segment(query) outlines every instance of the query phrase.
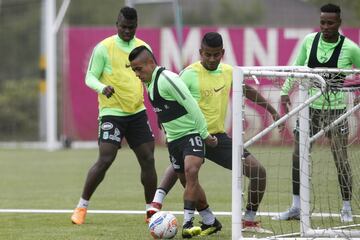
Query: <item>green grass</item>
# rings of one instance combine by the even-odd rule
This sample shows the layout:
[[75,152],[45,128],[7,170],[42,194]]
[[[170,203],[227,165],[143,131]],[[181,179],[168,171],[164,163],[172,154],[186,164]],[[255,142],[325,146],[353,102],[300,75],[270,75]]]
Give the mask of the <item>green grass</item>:
[[[97,150],[64,150],[52,152],[36,150],[8,150],[0,149],[0,156],[0,208],[5,209],[73,209],[77,203],[80,196],[87,172],[97,157]],[[0,239],[20,240],[27,239],[84,239],[88,240],[103,239],[152,239],[144,222],[144,214],[88,214],[86,224],[79,226],[72,225],[70,221],[70,213],[51,214],[17,213],[0,213]],[[108,172],[105,179],[94,194],[91,200],[90,209],[103,210],[145,210],[143,190],[139,180],[139,169],[138,164],[131,150],[125,147],[119,151],[118,157]],[[279,148],[263,147],[249,150],[266,166],[268,178],[267,190],[259,212],[276,212],[285,210],[289,206],[291,199],[291,186],[290,182],[291,170],[291,148]],[[201,183],[205,190],[211,207],[215,211],[231,211],[231,172],[207,161],[200,173]],[[324,190],[336,195],[330,199],[320,192],[316,195],[321,204],[315,205],[315,210],[339,212],[339,192],[336,177],[326,178],[329,186]],[[271,220],[268,216],[258,218],[266,229],[270,229],[279,234],[299,231],[299,223],[295,221],[280,222]],[[182,211],[182,189],[178,183],[167,197],[164,206],[164,210]],[[326,157],[329,152],[314,153],[314,158],[325,159],[323,163],[316,161],[313,165],[313,170],[332,176],[335,168],[330,157]],[[159,180],[169,163],[166,149],[159,146],[156,150],[156,164]],[[202,239],[231,239],[231,216],[218,216],[224,227],[220,234]],[[339,225],[339,221],[335,219],[328,220],[320,219],[314,219],[314,224],[325,225]],[[314,177],[314,181],[317,185],[323,181]],[[178,221],[182,224],[182,215],[177,215]],[[317,191],[323,188],[313,188]],[[179,233],[176,239],[181,239]]]

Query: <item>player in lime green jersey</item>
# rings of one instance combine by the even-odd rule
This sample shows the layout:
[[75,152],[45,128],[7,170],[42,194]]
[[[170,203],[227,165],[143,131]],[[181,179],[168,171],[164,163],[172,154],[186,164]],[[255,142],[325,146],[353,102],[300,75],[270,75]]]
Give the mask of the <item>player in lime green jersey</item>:
[[[339,33],[339,28],[341,24],[340,9],[337,5],[327,4],[321,7],[320,22],[320,32],[310,34],[305,37],[294,65],[299,66],[307,66],[311,68],[345,68],[360,67],[360,49],[358,45]],[[352,177],[350,165],[348,161],[347,152],[349,129],[347,120],[343,120],[325,135],[331,140],[331,149],[334,159],[337,171],[343,202],[343,206],[341,212],[341,222],[352,222],[352,216],[351,202],[352,192]],[[327,125],[335,120],[346,111],[345,96],[344,92],[336,91],[336,87],[340,87],[344,80],[344,76],[331,76],[325,78],[329,86],[335,89],[325,93],[310,105],[310,135],[314,135],[321,130],[321,124]],[[286,211],[273,218],[279,220],[299,219],[300,215],[300,198],[299,147],[299,139],[298,122],[297,127],[294,131],[295,139],[295,147],[292,158],[293,166],[292,170],[293,200],[292,206]],[[289,93],[294,83],[293,79],[287,79],[282,88],[281,95],[281,101],[284,108],[288,113],[288,108],[291,104],[289,96]],[[313,96],[320,89],[314,88],[311,88],[308,93]]]
[[90,198],[104,178],[107,171],[115,159],[118,151],[121,147],[122,139],[125,137],[130,147],[135,153],[141,169],[141,182],[144,187],[146,206],[148,208],[156,190],[157,180],[157,176],[154,163],[154,138],[150,128],[144,104],[142,83],[136,76],[132,70],[127,67],[129,63],[128,60],[129,53],[136,47],[147,44],[141,40],[135,37],[137,25],[137,11],[133,8],[125,7],[120,10],[116,24],[117,34],[109,37],[97,44],[91,57],[86,75],[86,85],[98,93],[99,109],[99,134],[98,138],[99,150],[98,158],[94,165],[89,170],[80,200],[71,218],[73,224],[83,224],[85,220],[87,210]]
[[[218,145],[214,148],[206,147],[206,158],[223,167],[230,170],[232,169],[232,139],[226,134],[225,127],[225,120],[228,107],[232,83],[232,76],[233,68],[229,65],[220,62],[224,54],[223,42],[220,34],[215,32],[209,32],[204,35],[201,45],[200,54],[201,60],[190,65],[183,70],[180,75],[183,80],[198,103],[206,119],[208,126],[208,131],[218,138]],[[250,179],[248,190],[248,203],[246,207],[243,224],[243,230],[258,232],[268,232],[268,230],[261,228],[260,224],[255,218],[260,203],[263,197],[266,185],[266,173],[265,169],[259,161],[245,149],[244,154],[243,168],[244,174]],[[165,196],[170,190],[175,183],[177,179],[172,169],[169,167],[166,171],[162,180],[157,190],[152,205],[154,207],[149,209],[150,215],[154,213],[160,209]],[[279,114],[256,90],[245,84],[244,91],[246,97],[269,111],[275,121],[279,118]],[[199,215],[206,215],[206,211],[198,207]],[[210,230],[205,225],[202,229],[205,235]]]
[[183,196],[184,204],[184,220],[182,232],[182,238],[191,238],[202,233],[202,228],[193,225],[194,213],[196,208],[200,207],[207,211],[207,216],[202,215],[202,223],[212,229],[207,235],[220,231],[222,227],[211,211],[207,202],[205,193],[199,182],[198,176],[200,168],[204,161],[205,149],[205,144],[214,147],[217,145],[217,138],[209,134],[204,116],[189,90],[177,74],[157,66],[155,58],[149,50],[143,45],[134,49],[129,56],[130,66],[139,78],[144,82],[148,92],[149,99],[158,117],[159,122],[166,133],[167,145],[173,170],[175,171],[178,177],[185,187]]

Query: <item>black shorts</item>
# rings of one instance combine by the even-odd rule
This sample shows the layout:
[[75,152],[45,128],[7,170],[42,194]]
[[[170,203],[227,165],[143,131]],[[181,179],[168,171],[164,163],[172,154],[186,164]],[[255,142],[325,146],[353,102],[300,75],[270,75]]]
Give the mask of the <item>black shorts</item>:
[[127,116],[104,116],[100,118],[99,123],[99,131],[98,142],[105,142],[114,144],[121,148],[121,143],[123,138],[125,137],[130,147],[130,148],[134,148],[144,143],[154,141],[154,136],[151,129],[145,110],[140,112],[133,115]]
[[184,171],[184,161],[185,157],[189,155],[196,156],[202,158],[204,158],[205,152],[205,144],[199,134],[191,134],[185,136],[181,138],[168,143],[168,149],[170,157],[170,161],[172,165],[175,172],[183,173]]
[[[232,168],[232,139],[225,133],[219,133],[217,134],[213,134],[213,136],[216,136],[218,140],[218,145],[215,147],[206,146],[206,151],[205,158],[206,158],[219,165],[227,169],[231,170]],[[251,153],[244,149],[244,158],[248,157]]]
[[[309,114],[310,118],[309,122],[310,128],[310,136],[312,136],[319,132],[322,129],[333,122],[346,112],[346,109],[342,109],[326,110],[309,108]],[[339,123],[331,129],[325,133],[325,136],[330,138],[332,135],[345,136],[349,135],[349,130],[348,121],[349,120],[345,119]],[[294,133],[296,137],[298,137],[299,129],[299,120],[297,120],[296,124],[296,128],[294,129]]]

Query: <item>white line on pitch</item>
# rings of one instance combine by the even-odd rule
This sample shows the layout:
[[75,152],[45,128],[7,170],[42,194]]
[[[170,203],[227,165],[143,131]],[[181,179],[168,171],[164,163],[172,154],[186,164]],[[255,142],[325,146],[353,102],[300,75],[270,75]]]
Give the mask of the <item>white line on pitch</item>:
[[[73,211],[74,210],[58,209],[0,209],[0,213],[72,213]],[[137,210],[88,210],[88,213],[101,214],[145,214],[145,211]],[[328,213],[312,213],[312,217],[340,217],[340,214]],[[257,215],[260,216],[276,216],[280,213],[276,212],[258,212]],[[218,212],[214,212],[215,215],[220,216],[231,216],[231,212],[219,211]],[[168,211],[176,215],[182,215],[184,211],[170,211],[172,210]],[[353,215],[353,217],[357,217],[356,218],[360,217],[360,215]]]

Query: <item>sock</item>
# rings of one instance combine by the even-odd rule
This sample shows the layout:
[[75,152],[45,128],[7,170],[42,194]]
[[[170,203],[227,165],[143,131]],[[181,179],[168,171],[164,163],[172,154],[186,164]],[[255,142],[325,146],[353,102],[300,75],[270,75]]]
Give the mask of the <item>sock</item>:
[[342,210],[350,211],[351,209],[351,205],[350,201],[343,201],[343,205]]
[[89,202],[89,200],[86,200],[82,198],[81,197],[77,206],[79,208],[88,208]]
[[209,207],[206,208],[206,209],[199,211],[199,214],[202,218],[202,222],[207,225],[212,225],[215,221],[215,217],[213,213]]
[[166,192],[164,189],[158,188],[155,193],[155,195],[153,199],[153,203],[154,202],[162,204],[165,197],[167,193]]
[[184,222],[183,224],[184,226],[186,222],[191,221],[192,221],[194,217],[195,209],[184,209]]
[[249,221],[254,222],[255,220],[256,215],[256,211],[246,210],[244,215],[244,219],[245,221]]
[[300,208],[300,196],[298,195],[293,195],[292,209],[293,208]]
[[145,207],[147,208],[145,208],[147,212],[147,210],[151,207],[151,204],[146,204],[146,206]]

